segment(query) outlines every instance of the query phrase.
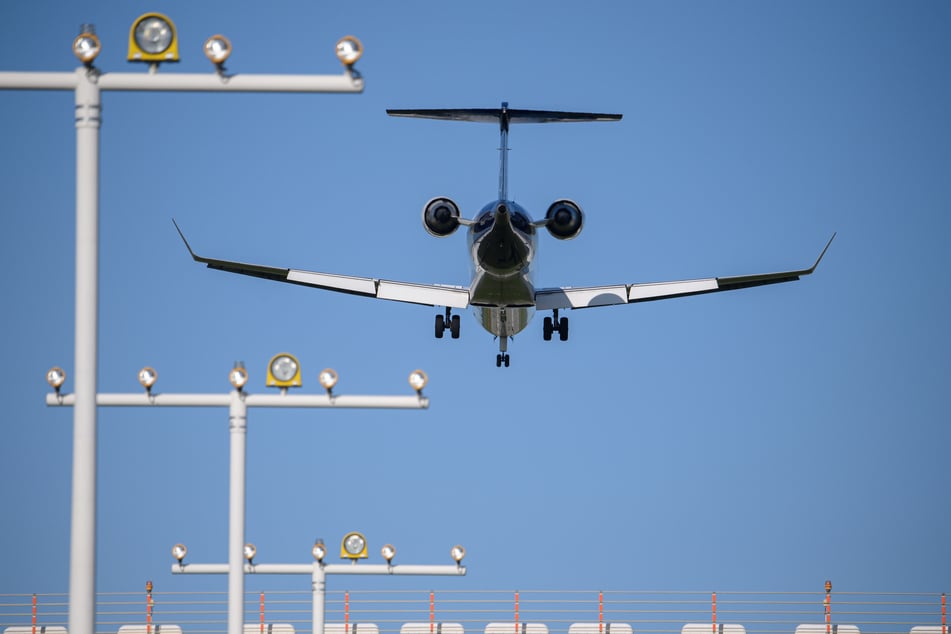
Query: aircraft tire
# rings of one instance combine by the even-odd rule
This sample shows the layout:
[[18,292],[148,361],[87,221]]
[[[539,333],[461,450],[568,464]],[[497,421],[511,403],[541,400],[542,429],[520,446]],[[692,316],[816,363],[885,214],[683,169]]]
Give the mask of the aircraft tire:
[[451,338],[458,339],[460,335],[460,319],[459,315],[453,315],[450,322],[450,328]]
[[435,334],[434,332],[436,338],[442,338],[445,330],[445,323],[444,316],[440,314],[435,316]]
[[553,327],[552,317],[545,317],[543,323],[543,339],[546,341],[550,341],[552,337]]
[[564,317],[559,320],[559,325],[558,329],[559,333],[559,337],[561,341],[567,341],[569,332],[568,321],[568,317]]

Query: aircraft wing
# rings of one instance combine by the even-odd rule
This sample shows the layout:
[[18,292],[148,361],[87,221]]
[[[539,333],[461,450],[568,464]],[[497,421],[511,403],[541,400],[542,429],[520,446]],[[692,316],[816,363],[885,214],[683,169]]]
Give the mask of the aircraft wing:
[[564,287],[537,289],[535,294],[536,308],[542,310],[592,307],[634,303],[739,289],[798,280],[803,276],[813,273],[835,237],[834,233],[813,265],[805,269],[772,273],[664,282],[640,283],[586,287]]
[[174,224],[194,261],[206,264],[208,268],[272,280],[350,294],[402,302],[433,306],[443,306],[463,309],[469,306],[469,292],[467,287],[433,284],[422,284],[300,270],[296,269],[274,267],[208,258],[198,255],[192,250],[180,228]]

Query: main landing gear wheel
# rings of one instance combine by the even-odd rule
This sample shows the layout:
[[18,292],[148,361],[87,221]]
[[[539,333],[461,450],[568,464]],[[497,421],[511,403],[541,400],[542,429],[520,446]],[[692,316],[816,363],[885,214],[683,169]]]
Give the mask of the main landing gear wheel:
[[504,367],[509,367],[510,361],[510,356],[506,353],[497,354],[496,362],[496,366],[501,368],[504,363]]
[[553,309],[553,317],[545,317],[543,321],[543,339],[546,341],[551,341],[553,332],[558,332],[560,341],[567,341],[569,329],[567,317],[558,318],[558,309]]
[[451,315],[451,308],[446,308],[445,315],[440,314],[435,316],[435,320],[434,333],[436,338],[443,338],[444,332],[449,329],[452,339],[458,339],[460,334],[460,317],[457,315]]

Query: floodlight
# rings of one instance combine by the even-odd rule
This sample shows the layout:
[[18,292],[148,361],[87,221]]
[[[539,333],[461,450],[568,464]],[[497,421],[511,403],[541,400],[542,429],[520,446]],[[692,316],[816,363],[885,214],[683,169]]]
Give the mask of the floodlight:
[[177,36],[175,26],[169,18],[161,13],[145,13],[135,21],[130,30],[128,57],[128,61],[155,62],[179,62],[179,57]]
[[328,394],[331,393],[332,389],[336,384],[339,378],[337,373],[332,368],[327,368],[321,371],[318,378],[321,385],[327,390]]
[[249,563],[253,563],[253,559],[256,554],[256,548],[253,543],[248,543],[244,545],[243,551],[243,555]]
[[395,547],[391,544],[385,544],[381,549],[381,554],[388,564],[390,564],[396,553]]
[[412,388],[413,388],[419,395],[428,382],[428,377],[424,371],[417,369],[410,373],[408,380]]
[[211,62],[220,67],[225,62],[232,52],[232,46],[230,40],[222,35],[218,34],[212,36],[206,40],[203,46],[204,53]]
[[365,537],[360,533],[356,532],[352,532],[345,535],[341,543],[341,558],[351,559],[354,563],[358,559],[364,559],[368,557],[367,552],[367,545]]
[[359,39],[352,35],[348,35],[340,39],[336,45],[336,54],[341,63],[349,68],[363,55],[363,46]]
[[283,388],[292,387],[302,387],[300,365],[297,359],[292,354],[283,353],[273,356],[268,365],[266,385],[269,387],[279,387]]
[[322,538],[318,538],[315,543],[312,549],[312,554],[314,558],[318,563],[322,563],[323,560],[327,554],[327,550]]
[[229,381],[236,390],[241,391],[243,387],[248,381],[248,374],[244,366],[243,362],[235,362],[235,365],[229,373]]
[[46,379],[49,384],[58,393],[66,378],[66,373],[62,368],[55,366],[47,372]]
[[464,547],[460,545],[455,545],[450,552],[452,558],[457,564],[461,564],[462,559],[466,556],[466,551]]
[[151,389],[157,380],[157,372],[153,367],[146,366],[139,371],[138,376],[138,380],[148,393],[151,393]]
[[174,558],[181,564],[187,553],[187,547],[181,543],[177,543],[172,547],[171,552]]
[[94,25],[88,24],[83,24],[80,29],[80,34],[74,39],[72,47],[74,55],[81,61],[89,67],[101,51],[101,44],[95,33]]

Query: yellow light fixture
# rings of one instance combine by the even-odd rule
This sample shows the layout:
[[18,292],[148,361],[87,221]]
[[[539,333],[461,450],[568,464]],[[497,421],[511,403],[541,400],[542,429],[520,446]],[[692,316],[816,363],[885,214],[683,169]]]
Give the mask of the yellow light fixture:
[[341,558],[350,559],[355,562],[358,559],[364,559],[368,557],[367,550],[367,543],[365,538],[360,532],[350,532],[343,537],[341,544]]
[[159,13],[152,12],[141,15],[133,24],[130,30],[128,56],[128,62],[179,62],[177,32],[173,22],[166,16]]
[[302,387],[300,365],[296,357],[287,353],[281,353],[272,357],[268,365],[267,373],[266,386],[283,388],[292,387]]

